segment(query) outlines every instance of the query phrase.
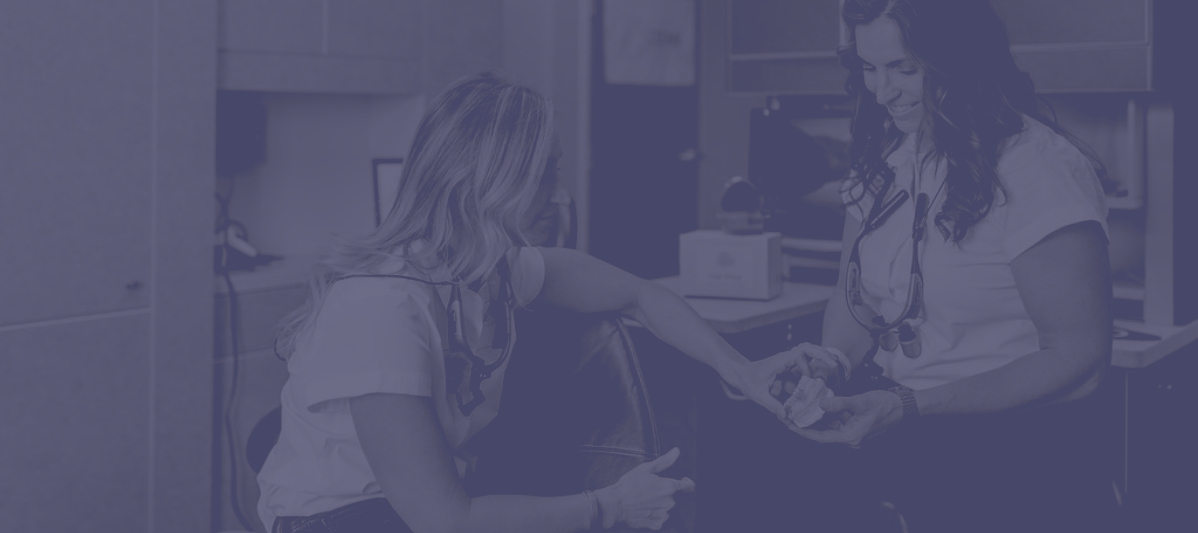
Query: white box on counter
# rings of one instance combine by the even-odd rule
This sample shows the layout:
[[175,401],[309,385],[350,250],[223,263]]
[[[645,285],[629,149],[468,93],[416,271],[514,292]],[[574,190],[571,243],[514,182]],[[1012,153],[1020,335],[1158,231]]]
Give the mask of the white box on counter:
[[720,230],[699,230],[680,235],[680,271],[684,295],[689,296],[717,297],[762,300],[769,300],[782,293],[781,234],[776,232],[747,235],[733,235]]

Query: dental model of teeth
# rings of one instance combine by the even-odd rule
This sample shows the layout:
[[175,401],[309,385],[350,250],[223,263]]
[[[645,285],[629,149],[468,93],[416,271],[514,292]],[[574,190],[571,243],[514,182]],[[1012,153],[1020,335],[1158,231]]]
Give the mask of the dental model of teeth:
[[820,420],[825,413],[818,405],[822,399],[834,396],[834,392],[827,388],[822,378],[810,378],[806,376],[802,376],[790,396],[784,403],[784,411],[786,415],[797,427],[804,428],[809,426]]

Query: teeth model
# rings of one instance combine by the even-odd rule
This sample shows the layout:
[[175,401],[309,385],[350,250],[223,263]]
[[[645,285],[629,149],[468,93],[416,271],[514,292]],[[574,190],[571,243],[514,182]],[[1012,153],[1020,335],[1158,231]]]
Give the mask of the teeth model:
[[813,379],[806,376],[802,376],[789,399],[784,404],[784,410],[788,418],[798,427],[806,427],[811,425],[822,418],[825,412],[819,406],[820,400],[834,396],[833,392],[827,388],[822,378]]

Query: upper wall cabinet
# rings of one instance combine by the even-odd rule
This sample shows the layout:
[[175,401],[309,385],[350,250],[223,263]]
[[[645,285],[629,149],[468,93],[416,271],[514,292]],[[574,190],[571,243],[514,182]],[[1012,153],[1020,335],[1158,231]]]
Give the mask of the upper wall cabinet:
[[220,50],[219,83],[221,89],[287,92],[385,94],[418,93],[421,89],[421,0],[220,0]]
[[[990,0],[1006,24],[1018,65],[1031,74],[1040,93],[1148,91],[1153,89],[1153,0]],[[840,67],[834,50],[848,39],[839,18],[840,0],[736,0],[727,2],[726,23],[728,30],[728,89],[732,93],[843,95],[846,72]]]
[[1152,0],[991,0],[993,6],[1006,23],[1013,51],[1021,68],[1031,75],[1040,93],[1086,92],[1118,92],[1145,91],[1153,89],[1152,70],[1153,61]]
[[735,93],[843,94],[845,74],[837,59],[836,50],[844,38],[839,16],[840,2],[836,0],[736,0],[727,2],[726,11],[729,91]]

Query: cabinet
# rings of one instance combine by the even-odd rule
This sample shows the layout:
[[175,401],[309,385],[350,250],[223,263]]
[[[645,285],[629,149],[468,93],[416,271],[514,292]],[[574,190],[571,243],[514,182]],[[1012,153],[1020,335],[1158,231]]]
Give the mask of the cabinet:
[[[1031,75],[1041,93],[1146,91],[1155,89],[1153,66],[1153,0],[992,0],[992,4],[1006,24],[1013,51],[1021,68]],[[845,71],[840,68],[835,53],[837,46],[847,41],[845,28],[840,23],[838,0],[814,0],[799,2],[784,0],[745,0],[728,2],[724,13],[727,29],[728,90],[733,93],[842,94]]]
[[422,17],[421,0],[222,0],[219,5],[220,13],[219,47],[220,51],[219,86],[223,89],[263,91],[378,94],[418,92],[420,88]]
[[219,85],[220,89],[272,92],[294,92],[340,94],[435,94],[458,77],[501,66],[503,3],[490,0],[220,0],[219,60]]
[[[0,471],[5,472],[0,485],[0,513],[11,528],[32,531],[148,531],[147,485],[150,423],[146,415],[152,394],[144,373],[149,361],[150,320],[146,314],[46,327],[0,332],[0,413],[6,437],[0,440]],[[53,502],[71,502],[65,510]]]
[[216,50],[216,9],[208,0],[114,0],[104,3],[55,1],[6,4],[0,23],[0,59],[6,71],[0,90],[0,190],[0,414],[5,430],[0,446],[0,516],[7,530],[209,532],[211,463],[211,344],[212,184]]
[[[8,74],[0,89],[0,145],[5,146],[0,171],[3,189],[0,198],[0,310],[0,326],[148,307],[149,303],[151,182],[150,158],[144,156],[152,143],[151,93],[152,34],[141,29],[151,23],[149,9],[117,15],[97,4],[61,14],[53,3],[28,4],[0,19],[0,60]],[[72,40],[42,38],[47,35],[72,35]]]
[[1114,372],[1125,391],[1124,407],[1127,423],[1122,478],[1126,493],[1125,504],[1130,520],[1141,531],[1191,531],[1198,527],[1198,518],[1189,510],[1198,493],[1192,480],[1198,475],[1198,461],[1192,452],[1198,444],[1198,436],[1191,423],[1193,407],[1198,400],[1198,391],[1191,378],[1198,369],[1198,354],[1192,346],[1175,353],[1149,368]]
[[781,0],[744,0],[727,2],[723,11],[727,26],[728,90],[736,93],[842,94],[845,72],[837,60],[836,49],[845,40],[839,14],[840,4],[838,0],[811,0],[800,2]]
[[1152,0],[1057,0],[1049,2],[1033,0],[993,0],[992,5],[1006,23],[1013,51],[1021,68],[1031,74],[1039,92],[1095,92],[1146,91],[1154,88],[1153,77]]
[[819,54],[834,52],[841,39],[839,28],[839,3],[835,0],[828,0],[809,2],[791,2],[764,0],[748,0],[728,3],[730,33],[729,51],[733,54],[753,54],[757,55],[802,53]]

